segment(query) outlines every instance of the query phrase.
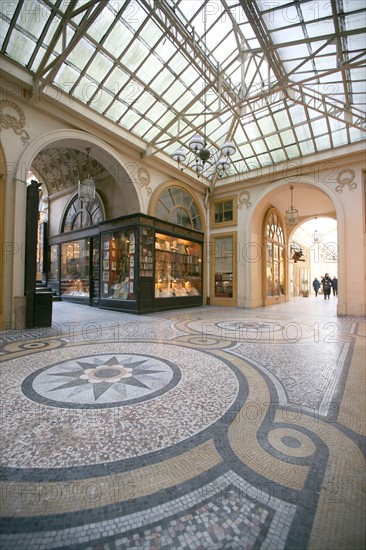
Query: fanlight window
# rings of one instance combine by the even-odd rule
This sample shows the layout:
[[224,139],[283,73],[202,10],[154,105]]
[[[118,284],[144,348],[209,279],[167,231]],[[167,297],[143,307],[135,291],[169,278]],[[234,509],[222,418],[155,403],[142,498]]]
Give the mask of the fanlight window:
[[63,219],[61,233],[81,229],[98,224],[99,222],[104,220],[103,208],[100,199],[96,196],[94,200],[86,202],[79,200],[77,195],[70,201]]
[[192,228],[198,230],[202,230],[202,225],[198,209],[194,199],[187,191],[179,187],[172,187],[162,192],[158,201],[155,214],[158,218],[183,226]]

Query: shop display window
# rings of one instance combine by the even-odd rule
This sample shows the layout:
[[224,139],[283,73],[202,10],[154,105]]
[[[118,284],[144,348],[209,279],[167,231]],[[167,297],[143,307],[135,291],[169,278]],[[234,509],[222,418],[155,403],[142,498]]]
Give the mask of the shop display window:
[[89,239],[82,239],[61,244],[61,295],[65,296],[80,297],[89,297],[89,281],[90,265],[89,263],[90,243]]
[[154,235],[154,231],[152,228],[142,227],[140,229],[140,249],[139,253],[140,269],[139,277],[153,277],[153,257]]
[[52,245],[49,249],[49,267],[48,280],[53,281],[57,281],[59,277],[58,266],[58,245]]
[[167,235],[160,233],[155,233],[155,297],[160,298],[177,297],[198,296],[202,296],[202,245],[192,241]]
[[215,237],[215,280],[214,295],[218,298],[233,298],[233,280],[234,258],[234,253],[233,236],[228,236],[226,237]]
[[125,230],[120,231],[101,236],[101,297],[105,299],[116,300],[136,300],[136,287],[137,253],[136,230]]

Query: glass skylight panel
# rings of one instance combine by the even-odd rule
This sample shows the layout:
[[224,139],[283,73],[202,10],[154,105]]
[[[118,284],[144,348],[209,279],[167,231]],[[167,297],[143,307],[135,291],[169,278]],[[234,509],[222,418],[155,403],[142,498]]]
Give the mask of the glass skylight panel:
[[146,84],[150,82],[155,76],[155,75],[160,73],[164,68],[164,66],[154,55],[150,55],[145,61],[136,74]]
[[280,6],[279,2],[265,2],[256,2],[260,4],[261,10],[265,12],[262,13],[262,17],[265,22],[268,29],[277,29],[286,27],[290,25],[293,25],[299,22],[299,19],[295,5],[282,5],[283,3],[281,1],[281,5],[280,9],[272,9]]
[[277,163],[283,162],[287,159],[284,151],[282,150],[284,149],[277,149],[275,150],[271,150],[271,155],[273,159],[274,162]]
[[[307,58],[310,54],[308,48],[306,44],[292,44],[285,47],[278,48],[277,51],[282,60],[297,60],[299,64],[303,58]],[[283,39],[283,34],[282,37]]]
[[268,150],[272,151],[273,149],[277,149],[281,147],[282,147],[282,145],[277,135],[272,135],[274,136],[269,136],[265,138],[265,141],[267,145]]
[[326,134],[315,138],[316,146],[318,151],[325,150],[330,148],[330,141],[329,136],[330,135]]
[[108,77],[104,83],[104,87],[109,90],[116,95],[119,92],[129,79],[129,76],[118,67],[115,67]]
[[260,119],[258,122],[258,124],[263,134],[269,134],[275,132],[276,130],[275,126],[270,116],[268,116],[269,113],[265,113],[268,115],[264,118]]
[[152,83],[149,85],[159,94],[160,94],[166,90],[175,80],[176,79],[172,73],[167,69],[163,69],[156,77]]
[[157,101],[146,113],[147,117],[154,121],[158,121],[162,115],[166,112],[166,107],[161,101]]
[[70,53],[68,58],[71,64],[77,67],[78,69],[83,70],[86,65],[89,61],[92,56],[95,52],[95,48],[89,41],[85,39],[81,39],[75,46]]
[[264,153],[267,149],[266,148],[265,142],[261,139],[253,141],[252,142],[252,146],[256,154]]
[[[289,43],[298,41],[305,38],[301,26],[293,28],[287,28],[286,31],[282,30],[272,32],[271,37],[275,44],[281,44],[284,42]],[[285,31],[285,35],[284,34]],[[285,36],[285,40],[284,39]]]
[[136,134],[141,137],[142,136],[148,131],[151,125],[151,123],[142,118],[141,118],[137,124],[133,127],[133,131],[135,135]]
[[156,54],[165,62],[168,62],[172,57],[177,50],[177,49],[170,40],[167,36],[165,37],[164,37],[163,41],[158,44],[155,49]]
[[[228,57],[230,53],[234,53],[236,57],[238,53],[236,41],[232,33],[231,33],[213,50],[213,54],[218,62],[223,66]],[[222,39],[222,36],[219,37]]]
[[115,122],[117,122],[121,117],[127,111],[128,107],[120,101],[116,99],[106,113],[106,117],[107,116]]
[[[191,88],[192,84],[195,82],[197,86],[198,81],[201,82],[199,73],[191,66],[188,66],[186,70],[180,75],[180,78],[186,86]],[[202,82],[200,85],[200,89],[202,89]],[[199,93],[196,89],[195,93]]]
[[306,26],[307,31],[310,38],[324,36],[330,37],[329,36],[335,33],[334,23],[332,18],[329,19],[323,21],[319,21],[315,23],[308,23]]
[[10,40],[7,47],[7,55],[22,65],[26,66],[33,52],[35,46],[35,42],[20,32],[15,29],[13,29]]
[[293,124],[297,125],[296,124],[304,122],[306,119],[306,117],[304,109],[301,105],[294,105],[289,108],[290,115],[292,119]]
[[304,124],[299,126],[294,127],[294,130],[297,137],[298,141],[306,140],[310,140],[311,139],[311,135],[310,130],[308,124]]
[[[147,17],[147,14],[143,7],[136,1],[132,0],[128,4],[123,12],[122,17],[126,24],[130,27],[135,31],[138,29]],[[119,3],[117,2],[117,6],[119,7]],[[112,1],[112,6],[114,3]]]
[[297,145],[295,145],[291,146],[285,147],[286,152],[288,156],[290,159],[294,158],[298,158],[300,155]]
[[134,37],[133,33],[124,25],[118,20],[115,25],[108,33],[103,45],[108,51],[112,53],[114,57],[119,58],[124,50],[133,39]]
[[[70,66],[64,63],[59,70],[54,79],[54,83],[58,85],[62,89],[68,93],[69,93],[71,88],[80,77],[80,73],[75,70]],[[93,82],[94,89],[95,91],[95,85]]]
[[134,104],[134,108],[139,112],[144,115],[152,105],[156,102],[156,98],[153,97],[150,93],[145,90],[145,92],[141,87],[141,93],[139,97],[138,98],[136,94],[136,101]]
[[148,44],[150,48],[153,48],[158,41],[164,33],[160,27],[150,18],[149,20],[140,31],[140,38]]
[[268,153],[264,153],[266,154],[261,154],[257,157],[262,167],[263,167],[274,164],[273,163],[273,161],[271,157]]
[[300,2],[299,5],[301,9],[303,18],[305,22],[313,22],[317,21],[322,18],[327,17],[332,17],[332,8],[330,0],[318,0],[313,2]]
[[187,60],[183,55],[183,54],[178,51],[177,51],[172,60],[170,61],[169,66],[171,68],[172,72],[176,74],[177,75],[181,73],[184,69],[186,69],[189,64]]
[[315,151],[314,145],[312,140],[307,140],[309,141],[300,142],[300,144],[299,144],[302,155],[306,155],[313,154]]
[[327,127],[326,121],[322,118],[320,120],[312,121],[311,124],[314,135],[314,136],[318,136],[322,134],[326,131]]
[[351,127],[350,126],[349,130],[351,141],[351,142],[355,142],[361,140],[365,140],[366,138],[366,131],[361,130],[357,128]]
[[88,30],[88,35],[92,37],[96,42],[100,42],[114,21],[115,17],[108,7],[105,7],[99,15],[90,26]]
[[193,100],[195,96],[189,91],[188,91],[182,95],[173,105],[174,109],[180,112],[184,111],[185,106],[186,106]]
[[186,89],[177,79],[170,87],[167,91],[164,92],[163,96],[165,101],[166,101],[171,104],[173,104],[186,90]]
[[[43,4],[38,1],[31,1],[27,0],[29,1],[23,3],[19,14],[17,20],[17,27],[20,28],[30,34],[37,39],[40,35],[51,14],[51,10],[47,6]],[[7,4],[7,1],[2,3]]]
[[[73,91],[73,95],[80,100],[84,104],[88,103],[95,95],[98,88],[98,84],[86,77],[82,77]],[[55,81],[62,89],[63,84],[64,86],[65,78],[61,76],[62,71],[60,71],[57,76],[57,80],[56,78]],[[70,89],[72,85],[76,80],[76,79],[72,83],[71,76],[72,74],[68,66],[68,80],[67,87]],[[64,91],[69,91],[66,87]],[[61,78],[61,82],[57,81]]]
[[124,127],[128,129],[129,129],[133,126],[139,121],[141,117],[140,114],[139,114],[135,112],[131,109],[130,109],[126,111],[126,112],[122,117],[120,121],[120,124]]
[[294,135],[292,130],[286,130],[288,131],[284,131],[280,132],[281,139],[285,146],[295,143],[295,140]]
[[246,123],[244,127],[245,127],[245,131],[247,134],[250,140],[256,139],[257,138],[261,136],[260,132],[256,123],[254,122],[250,122],[252,123]]
[[96,110],[101,113],[102,113],[108,108],[111,103],[113,99],[113,97],[110,93],[103,89],[99,88],[96,94],[91,103],[92,108]]
[[149,53],[148,49],[138,40],[134,40],[131,44],[128,49],[124,54],[120,62],[131,71],[135,71],[144,60],[148,57]]
[[87,70],[87,74],[92,78],[98,82],[100,82],[108,73],[113,66],[113,64],[104,54],[98,53],[94,58]]
[[5,38],[6,38],[7,33],[10,26],[10,24],[2,19],[1,18],[0,31],[0,37],[1,47],[3,43]]
[[345,145],[348,143],[347,131],[344,129],[345,130],[340,130],[332,132],[331,135],[333,143],[335,147]]
[[[345,19],[346,27],[347,30],[351,30],[360,29],[364,30],[366,26],[366,14],[364,11],[362,14],[358,13],[354,14],[346,15]],[[362,6],[365,7],[365,4]]]

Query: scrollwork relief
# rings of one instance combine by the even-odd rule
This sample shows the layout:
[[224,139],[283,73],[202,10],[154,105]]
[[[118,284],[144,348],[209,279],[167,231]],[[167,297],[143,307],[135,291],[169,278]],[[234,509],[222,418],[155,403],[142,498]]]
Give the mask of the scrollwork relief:
[[152,194],[152,190],[150,186],[151,181],[151,177],[150,174],[147,169],[143,168],[139,168],[138,171],[138,182],[141,188],[145,188],[147,192],[148,196]]
[[26,122],[26,118],[24,113],[22,109],[15,103],[8,100],[0,100],[0,125],[3,129],[7,129],[11,128],[20,138],[23,144],[27,144],[31,138],[24,128]]
[[245,204],[246,208],[249,208],[252,204],[250,201],[250,193],[247,191],[242,191],[239,196],[238,201],[238,209],[242,209]]

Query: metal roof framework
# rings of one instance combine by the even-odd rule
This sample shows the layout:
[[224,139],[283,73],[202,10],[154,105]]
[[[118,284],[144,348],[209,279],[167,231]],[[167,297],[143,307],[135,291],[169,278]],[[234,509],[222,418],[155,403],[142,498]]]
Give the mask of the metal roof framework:
[[[191,137],[197,133],[203,136],[212,152],[217,152],[227,139],[233,140],[237,149],[225,176],[240,176],[254,170],[355,143],[366,139],[366,6],[363,0],[122,0],[83,1],[78,0],[29,0],[10,3],[0,2],[1,35],[0,40],[1,55],[27,70],[32,76],[35,89],[57,88],[137,137],[146,145],[146,155],[171,154],[178,145],[185,147]],[[214,178],[214,168],[207,173]]]

